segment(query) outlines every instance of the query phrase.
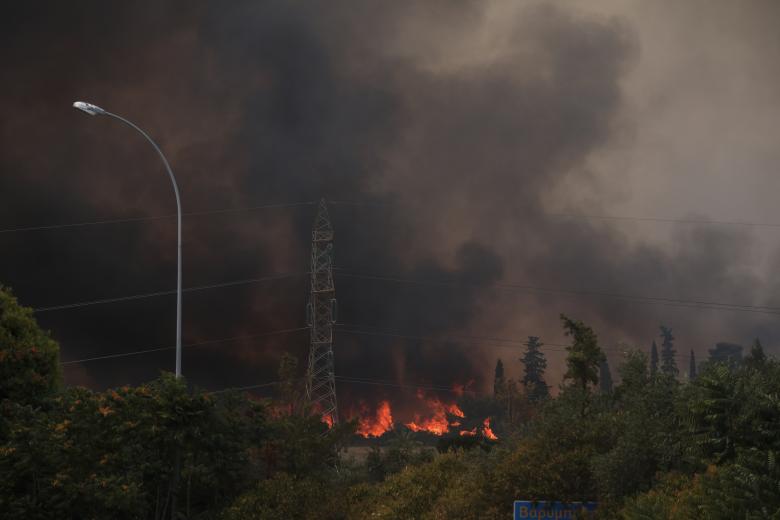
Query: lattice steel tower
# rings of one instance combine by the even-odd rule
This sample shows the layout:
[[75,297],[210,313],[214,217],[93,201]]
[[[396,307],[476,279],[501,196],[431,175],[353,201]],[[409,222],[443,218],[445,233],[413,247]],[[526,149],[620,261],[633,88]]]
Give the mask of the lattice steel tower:
[[338,421],[337,401],[335,387],[334,360],[332,347],[333,337],[333,325],[336,320],[337,308],[332,270],[333,260],[333,230],[328,214],[326,202],[323,198],[319,204],[312,233],[311,268],[311,289],[310,298],[307,308],[307,321],[310,328],[310,347],[306,388],[307,398],[316,411],[322,415],[324,420],[335,425]]

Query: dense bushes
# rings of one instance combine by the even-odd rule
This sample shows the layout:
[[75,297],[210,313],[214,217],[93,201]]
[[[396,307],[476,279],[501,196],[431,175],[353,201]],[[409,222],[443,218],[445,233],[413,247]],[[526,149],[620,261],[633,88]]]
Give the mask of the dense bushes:
[[82,388],[61,389],[56,345],[6,291],[0,290],[0,372],[6,376],[0,383],[0,517],[12,519],[91,518],[133,519],[182,517],[233,520],[267,518],[381,519],[508,518],[515,500],[599,501],[599,518],[652,519],[725,518],[780,518],[780,435],[780,363],[765,356],[758,343],[742,365],[709,363],[694,382],[681,383],[664,371],[652,372],[643,353],[629,351],[620,369],[621,383],[611,391],[596,392],[595,368],[600,357],[595,333],[579,321],[564,321],[573,339],[569,378],[555,399],[535,399],[497,386],[493,397],[463,397],[459,403],[468,420],[489,416],[501,440],[497,442],[479,436],[442,438],[440,453],[419,443],[419,435],[400,428],[358,463],[338,455],[356,426],[349,421],[329,430],[316,414],[308,414],[294,376],[295,360],[283,356],[279,403],[256,402],[238,394],[214,395],[187,389],[185,382],[166,375],[149,384],[96,393]]
[[292,475],[288,473],[279,473],[270,478],[259,481],[254,489],[241,496],[226,509],[222,515],[222,520],[243,520],[257,518],[271,520],[285,520],[297,518],[332,518],[338,516],[337,509],[341,504],[337,504],[333,494],[338,493],[328,481],[316,478]]
[[81,388],[70,389],[43,402],[38,409],[16,404],[6,406],[11,427],[0,458],[0,510],[5,518],[35,518],[45,510],[47,517],[66,518],[75,513],[95,518],[145,518],[160,515],[171,506],[175,490],[174,471],[178,457],[181,470],[179,505],[183,511],[206,511],[218,508],[243,485],[248,475],[248,453],[245,439],[251,424],[244,419],[237,402],[220,401],[204,394],[189,394],[183,381],[167,375],[152,384],[97,393]]
[[[96,393],[82,388],[72,388],[42,401],[37,408],[6,401],[3,408],[10,427],[6,439],[0,446],[0,516],[4,518],[167,518],[176,502],[178,511],[188,518],[215,515],[260,480],[260,489],[270,492],[285,484],[285,475],[304,476],[326,482],[336,464],[339,436],[349,428],[329,430],[317,417],[292,416],[272,417],[266,406],[237,395],[215,396],[187,389],[184,381],[167,374],[151,384]],[[292,495],[310,488],[293,486]]]
[[37,326],[31,309],[20,306],[9,291],[0,285],[0,401],[9,400],[19,403],[34,403],[55,391],[61,383],[61,373],[59,363],[59,348],[49,335]]

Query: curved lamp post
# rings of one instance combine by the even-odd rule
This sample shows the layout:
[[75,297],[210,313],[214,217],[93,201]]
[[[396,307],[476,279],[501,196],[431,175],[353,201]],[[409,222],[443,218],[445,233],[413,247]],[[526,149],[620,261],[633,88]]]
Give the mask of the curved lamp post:
[[177,206],[177,321],[176,344],[176,365],[175,374],[177,378],[181,377],[181,323],[182,315],[181,311],[182,297],[182,258],[181,207],[179,191],[174,175],[167,160],[158,146],[143,130],[130,121],[118,115],[112,113],[92,104],[80,101],[73,102],[73,107],[86,113],[92,116],[99,115],[109,116],[117,119],[136,130],[145,137],[158,153],[164,164],[172,183],[175,194]]

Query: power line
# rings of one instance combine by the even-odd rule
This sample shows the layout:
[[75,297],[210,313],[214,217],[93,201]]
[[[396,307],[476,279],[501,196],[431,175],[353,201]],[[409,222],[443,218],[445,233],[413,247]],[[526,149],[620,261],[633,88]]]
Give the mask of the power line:
[[[251,390],[266,387],[273,386],[284,383],[286,381],[274,381],[270,382],[258,384],[240,387],[231,387],[219,390],[206,392],[206,394],[216,394],[234,391],[240,391]],[[299,380],[303,378],[295,378]]]
[[[508,338],[498,338],[475,336],[449,335],[445,337],[439,337],[423,336],[400,333],[394,330],[368,330],[358,325],[354,325],[339,323],[337,326],[357,328],[363,330],[352,330],[340,328],[341,332],[349,334],[389,337],[400,339],[416,340],[437,343],[453,343],[468,344],[476,346],[488,346],[495,348],[516,349],[521,346],[526,345],[524,341],[510,339]],[[566,352],[571,345],[563,344],[542,342],[542,347],[545,352]],[[614,352],[623,353],[630,349],[615,347],[600,346],[601,350],[609,352]],[[486,345],[486,342],[513,343],[516,345]],[[676,353],[674,357],[685,358],[683,353]],[[558,347],[564,348],[544,348],[549,346]]]
[[561,288],[553,288],[506,283],[475,283],[452,281],[445,281],[410,279],[396,276],[387,276],[351,273],[336,268],[336,274],[345,277],[421,285],[436,286],[468,287],[473,288],[492,287],[492,288],[545,293],[554,293],[613,298],[638,303],[675,307],[760,313],[761,314],[780,315],[780,308],[776,307],[735,304],[723,302],[690,300],[615,293],[599,291]]
[[[301,331],[310,329],[308,327],[285,329],[249,335],[237,336],[208,340],[190,343],[183,345],[183,347],[188,348],[214,344],[240,340],[253,339],[261,337],[284,334]],[[61,362],[61,365],[81,364],[94,361],[119,358],[150,353],[175,349],[175,346],[162,347],[139,350],[130,352],[111,354]]]
[[[628,216],[617,216],[588,214],[566,213],[540,212],[538,216],[549,218],[558,218],[592,220],[604,220],[625,221],[696,225],[720,225],[750,227],[780,228],[780,224],[742,221],[713,220],[684,218],[680,219],[672,218]],[[368,202],[339,200],[337,201],[329,201],[329,203],[335,205],[377,207],[409,206],[408,205],[397,201],[380,201]]]
[[[492,341],[517,343],[517,346],[522,346],[523,342],[506,338],[491,338],[476,336],[451,336],[444,338],[438,338],[405,334],[397,334],[375,330],[356,330],[340,329],[343,333],[352,334],[367,335],[418,340],[433,342],[453,342],[464,343],[463,339],[469,340],[478,339]],[[241,340],[277,335],[309,330],[309,326],[285,329],[249,335],[235,336],[201,341],[186,344],[182,347],[188,348]],[[129,352],[110,354],[60,362],[61,365],[81,364],[95,361],[120,358],[175,349],[175,346],[170,346],[138,350]],[[543,346],[551,346],[568,347],[568,345],[543,342]],[[616,351],[623,351],[623,349],[605,347],[601,350]],[[359,326],[340,323],[339,327],[357,327]],[[515,348],[507,345],[495,345],[496,348]],[[544,349],[548,351],[565,351],[565,349]],[[677,357],[685,357],[678,353]],[[477,345],[481,343],[471,343]]]
[[580,214],[549,213],[543,214],[548,217],[555,218],[585,219],[592,220],[607,220],[626,221],[649,222],[702,225],[722,225],[750,227],[780,228],[780,224],[737,221],[709,220],[697,219],[679,219],[648,217],[624,216],[594,215]]
[[[476,336],[451,336],[444,338],[440,338],[402,334],[397,334],[384,331],[372,330],[356,330],[340,329],[343,333],[418,340],[431,342],[452,343],[469,343],[462,340],[479,339],[492,341],[517,343],[520,347],[525,343],[505,338],[491,338]],[[189,343],[182,346],[188,348],[241,340],[252,339],[268,336],[277,335],[309,330],[308,326],[295,328],[285,329],[249,335],[235,336]],[[81,364],[95,361],[120,358],[175,349],[175,346],[170,346],[138,350],[129,352],[110,354],[60,362],[61,365]],[[548,346],[568,347],[570,345],[543,342],[543,347]],[[625,349],[602,347],[602,350],[621,352]],[[516,348],[508,345],[492,345],[496,348]],[[339,327],[357,327],[359,326],[340,323]],[[565,351],[565,349],[544,349],[548,351]],[[682,353],[677,353],[676,357],[684,357]],[[485,345],[480,343],[470,343],[474,345]]]
[[[387,386],[391,387],[443,391],[459,394],[462,393],[477,394],[476,391],[465,389],[455,389],[450,386],[436,385],[421,383],[417,384],[403,381],[397,382],[367,378],[344,376],[337,376],[334,379],[349,384],[360,384],[378,386]],[[223,392],[249,390],[277,385],[288,381],[272,381],[269,382],[246,386],[225,388],[220,390],[207,392],[208,394],[225,393]],[[289,381],[299,381],[305,379],[305,377],[290,379]]]
[[[554,288],[506,283],[495,283],[483,284],[453,281],[417,280],[394,276],[387,276],[353,273],[334,268],[338,276],[420,285],[437,286],[470,287],[491,287],[510,290],[611,298],[638,303],[684,308],[735,311],[774,315],[780,315],[780,307],[761,306],[702,300],[692,300],[624,294],[602,291],[561,288]],[[77,308],[88,306],[113,303],[176,294],[175,290],[162,291],[87,301],[35,308],[36,313]],[[307,272],[280,275],[253,279],[239,280],[216,284],[186,288],[182,292],[188,292],[247,284],[311,274]]]
[[[341,272],[341,276],[426,285],[481,286],[537,292],[568,294],[614,298],[639,303],[662,305],[677,307],[750,312],[775,315],[780,313],[780,308],[775,307],[735,304],[726,302],[691,300],[623,294],[600,291],[542,287],[503,283],[485,284],[476,284],[448,281],[414,280],[394,277]],[[750,226],[780,227],[780,224],[766,224],[742,222],[668,219],[662,218],[561,214],[547,214],[552,217],[651,221],[696,224],[706,224],[711,223]],[[0,233],[68,228],[94,225],[136,222],[176,217],[175,213],[169,215],[108,220],[3,229]],[[81,307],[91,305],[111,303],[174,294],[175,290],[111,298],[38,308],[34,312],[43,312]],[[272,208],[293,207],[316,204],[312,201],[261,205],[239,208],[232,208],[185,213],[184,216],[195,216],[247,211]],[[259,282],[267,279],[252,279],[185,289],[185,292]],[[397,204],[396,202],[374,203],[366,203],[355,201],[330,201],[334,205],[380,205]]]
[[347,383],[362,384],[378,386],[387,386],[403,388],[426,389],[431,390],[452,392],[457,394],[462,393],[468,393],[475,394],[478,393],[472,390],[460,389],[455,389],[451,387],[437,385],[423,384],[418,384],[399,382],[401,383],[364,378],[359,378],[343,376],[335,376],[335,379]]
[[[176,294],[176,290],[171,290],[109,298],[71,303],[54,306],[35,308],[32,310],[37,313],[77,308],[88,306],[113,303]],[[190,292],[235,286],[296,277],[308,275],[308,271],[299,273],[289,273],[249,279],[231,281],[222,283],[184,288],[181,292]]]
[[[132,223],[174,218],[178,215],[174,214],[144,217],[135,217],[119,219],[104,219],[84,222],[56,224],[24,227],[0,229],[0,234],[8,233],[51,230],[92,226],[98,225]],[[315,204],[315,202],[295,202],[234,208],[230,208],[183,213],[181,217],[188,217],[243,212],[265,209],[295,207]]]
[[[450,335],[440,337],[422,336],[402,333],[395,329],[391,329],[379,330],[375,329],[367,330],[359,325],[348,324],[344,323],[338,323],[337,326],[359,329],[363,330],[357,330],[339,329],[347,333],[393,337],[401,339],[408,339],[447,343],[448,342],[455,342],[462,343],[474,340],[485,342],[514,343],[518,346],[524,345],[523,341],[505,338],[496,338],[476,336]],[[547,345],[567,347],[570,345],[551,343],[543,343]],[[498,345],[499,348],[514,348],[507,345]],[[482,343],[472,343],[476,345]]]

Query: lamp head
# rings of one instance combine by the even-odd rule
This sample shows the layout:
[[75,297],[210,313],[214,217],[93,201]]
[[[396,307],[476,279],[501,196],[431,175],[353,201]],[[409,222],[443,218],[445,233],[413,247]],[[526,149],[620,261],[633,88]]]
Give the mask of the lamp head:
[[73,107],[86,113],[93,116],[96,115],[100,115],[105,114],[105,110],[95,105],[88,103],[80,101],[73,102]]

